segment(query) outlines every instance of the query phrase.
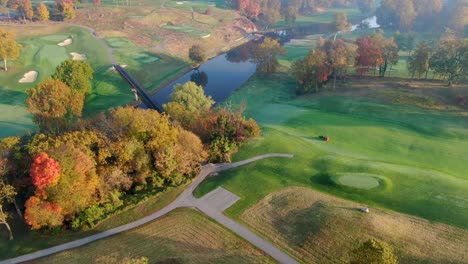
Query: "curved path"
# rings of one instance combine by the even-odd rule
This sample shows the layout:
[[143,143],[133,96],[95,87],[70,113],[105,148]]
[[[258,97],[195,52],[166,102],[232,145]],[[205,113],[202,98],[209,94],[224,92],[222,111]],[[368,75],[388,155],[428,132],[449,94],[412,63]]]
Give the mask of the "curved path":
[[[242,225],[224,215],[221,210],[211,207],[209,203],[204,198],[198,199],[193,196],[193,192],[200,183],[207,177],[215,173],[250,163],[259,160],[271,157],[280,157],[293,158],[292,154],[273,153],[262,155],[253,158],[233,163],[213,164],[208,164],[203,166],[199,174],[186,190],[171,203],[157,212],[133,222],[108,230],[104,232],[80,239],[53,247],[7,260],[1,261],[0,264],[18,263],[28,261],[84,245],[100,239],[108,237],[143,225],[164,215],[177,208],[184,207],[192,207],[196,208],[235,233],[248,241],[269,255],[280,263],[294,264],[299,263],[294,259],[286,254],[269,242],[263,239]],[[232,194],[221,188],[226,193]]]

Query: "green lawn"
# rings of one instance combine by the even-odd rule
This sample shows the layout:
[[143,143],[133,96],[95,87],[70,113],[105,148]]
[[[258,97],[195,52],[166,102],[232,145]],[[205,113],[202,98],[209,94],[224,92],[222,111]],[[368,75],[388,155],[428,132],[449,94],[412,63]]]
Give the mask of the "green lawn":
[[[236,218],[247,208],[266,195],[287,186],[303,186],[314,188],[346,198],[462,227],[468,228],[468,179],[466,162],[468,155],[468,131],[467,112],[457,108],[446,110],[437,110],[380,102],[369,96],[329,93],[319,96],[299,98],[294,97],[294,81],[282,74],[278,74],[274,77],[267,79],[255,77],[230,97],[234,104],[243,100],[247,102],[246,114],[259,122],[263,129],[263,136],[246,144],[234,157],[234,161],[270,152],[281,152],[292,153],[296,156],[291,160],[276,158],[257,162],[222,174],[218,177],[209,178],[195,192],[199,196],[221,185],[243,198],[226,212]],[[333,180],[334,175],[345,173],[364,173],[376,175],[385,180],[384,187],[367,190],[338,185]],[[316,138],[320,135],[331,136],[331,142],[320,141]],[[382,90],[394,91],[394,86]]]
[[[315,23],[330,23],[334,21],[335,17],[335,13],[342,12],[346,13],[348,20],[353,22],[357,22],[369,16],[369,14],[363,14],[356,8],[330,8],[321,13],[314,13],[310,15],[305,16],[299,15],[296,20],[293,26],[306,26]],[[278,22],[274,27],[285,27],[288,25],[282,20]]]
[[[107,110],[114,107],[132,102],[134,97],[127,83],[116,73],[110,70],[111,62],[106,49],[85,29],[78,27],[62,27],[52,34],[49,32],[41,34],[48,29],[40,27],[23,28],[21,32],[22,37],[17,40],[23,46],[20,58],[9,62],[9,71],[0,71],[0,138],[8,136],[32,133],[37,129],[31,116],[27,111],[25,101],[27,97],[26,90],[32,88],[46,78],[52,75],[58,65],[63,61],[72,57],[69,53],[74,52],[85,54],[95,72],[92,82],[93,89],[91,95],[87,98],[83,112],[85,116],[93,115]],[[178,76],[188,68],[187,63],[179,59],[163,54],[155,54],[136,47],[129,39],[118,37],[105,38],[106,43],[114,49],[114,55],[119,63],[128,65],[128,70],[148,91],[153,92],[162,85]],[[32,83],[17,83],[22,76],[31,69],[39,72],[37,80]],[[71,37],[73,41],[70,45],[61,47],[56,44]]]

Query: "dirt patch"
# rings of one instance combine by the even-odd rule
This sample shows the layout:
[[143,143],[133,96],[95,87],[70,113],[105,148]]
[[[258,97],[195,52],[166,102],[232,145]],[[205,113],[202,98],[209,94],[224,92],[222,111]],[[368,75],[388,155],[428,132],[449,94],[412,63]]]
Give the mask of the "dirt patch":
[[24,74],[22,78],[17,82],[21,83],[31,83],[36,81],[38,74],[38,72],[33,70],[34,71],[30,71]]
[[59,46],[66,46],[71,44],[72,43],[72,39],[70,38],[67,39],[57,44]]
[[349,263],[348,253],[361,242],[372,237],[382,240],[392,245],[401,263],[465,263],[467,257],[468,231],[443,224],[432,223],[423,219],[378,208],[370,208],[371,212],[366,214],[358,210],[364,205],[301,187],[290,187],[268,195],[247,210],[241,215],[241,219],[263,235],[269,238],[305,263]]

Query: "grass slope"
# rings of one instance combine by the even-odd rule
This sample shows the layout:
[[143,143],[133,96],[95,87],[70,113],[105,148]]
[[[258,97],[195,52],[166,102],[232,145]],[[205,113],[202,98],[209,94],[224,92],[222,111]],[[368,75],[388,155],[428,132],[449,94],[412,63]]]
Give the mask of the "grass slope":
[[[404,85],[405,81],[378,79],[354,80],[339,92],[296,98],[294,94],[294,83],[281,73],[268,79],[259,77],[252,78],[244,87],[231,96],[231,101],[235,104],[243,100],[247,102],[246,114],[259,122],[263,129],[263,137],[248,143],[233,158],[239,160],[270,152],[287,152],[296,155],[292,160],[272,159],[261,161],[224,173],[219,177],[209,178],[195,192],[200,196],[220,185],[243,198],[226,212],[236,218],[247,208],[266,195],[287,186],[303,186],[317,189],[353,200],[387,208],[437,221],[468,228],[468,176],[466,172],[466,159],[468,155],[468,125],[466,111],[451,105],[438,109],[439,104],[449,103],[453,98],[444,86],[432,87],[428,84],[413,82],[416,88]],[[383,181],[382,188],[366,190],[338,185],[333,180],[333,176],[345,173],[364,173],[378,175]],[[411,94],[415,97],[404,97],[417,103],[422,89],[424,94],[434,94],[435,98],[447,96],[447,101],[433,104],[423,104],[419,107],[408,106],[409,102],[393,101],[392,96],[380,96],[380,92]],[[331,143],[317,140],[318,135],[327,135],[331,137]],[[467,86],[456,88],[467,90]]]
[[350,251],[369,238],[377,238],[390,244],[394,249],[400,263],[465,263],[468,243],[468,231],[441,224],[435,224],[422,219],[377,208],[370,208],[370,213],[366,214],[359,211],[361,204],[338,198],[302,187],[290,187],[270,194],[249,208],[241,215],[241,219],[260,233],[291,253],[304,263],[348,263]]
[[128,257],[132,258],[144,256],[148,258],[151,263],[274,263],[271,259],[262,252],[254,248],[249,244],[228,231],[202,214],[190,209],[178,209],[161,218],[143,226],[81,247],[63,252],[31,262],[29,263],[96,263],[96,259],[100,256],[115,256],[119,258]]
[[[33,87],[54,73],[56,67],[63,61],[71,57],[70,52],[76,52],[85,54],[94,71],[92,83],[93,89],[91,94],[86,100],[83,112],[85,116],[93,115],[107,110],[114,107],[132,102],[134,97],[127,83],[116,73],[110,70],[111,62],[106,48],[86,29],[78,27],[66,27],[62,25],[52,25],[48,26],[34,26],[13,28],[18,36],[18,41],[23,47],[19,58],[9,62],[9,71],[0,71],[0,138],[13,135],[18,135],[35,132],[36,127],[32,121],[32,117],[27,111],[25,101],[27,97],[26,90]],[[117,62],[128,65],[128,70],[149,92],[153,92],[162,85],[178,76],[187,69],[187,63],[179,59],[167,55],[152,53],[137,47],[129,40],[122,37],[113,37],[105,39],[109,46],[113,48]],[[31,70],[35,70],[39,72],[36,82],[21,84],[17,82],[24,74]],[[67,46],[61,47],[56,44],[70,37],[74,38],[73,42]]]

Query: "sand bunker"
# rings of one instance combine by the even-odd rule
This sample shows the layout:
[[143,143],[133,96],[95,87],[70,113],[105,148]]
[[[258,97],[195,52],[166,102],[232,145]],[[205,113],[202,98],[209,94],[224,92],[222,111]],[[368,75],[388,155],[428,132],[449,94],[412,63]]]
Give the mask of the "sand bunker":
[[25,73],[21,79],[20,78],[19,83],[31,83],[35,81],[38,75],[38,72],[36,71],[30,71],[26,73]]
[[76,60],[86,60],[87,58],[85,54],[75,53],[77,52],[71,52],[70,54],[74,57],[71,59]]
[[72,43],[72,39],[70,38],[67,39],[57,44],[59,46],[66,46],[71,44]]

